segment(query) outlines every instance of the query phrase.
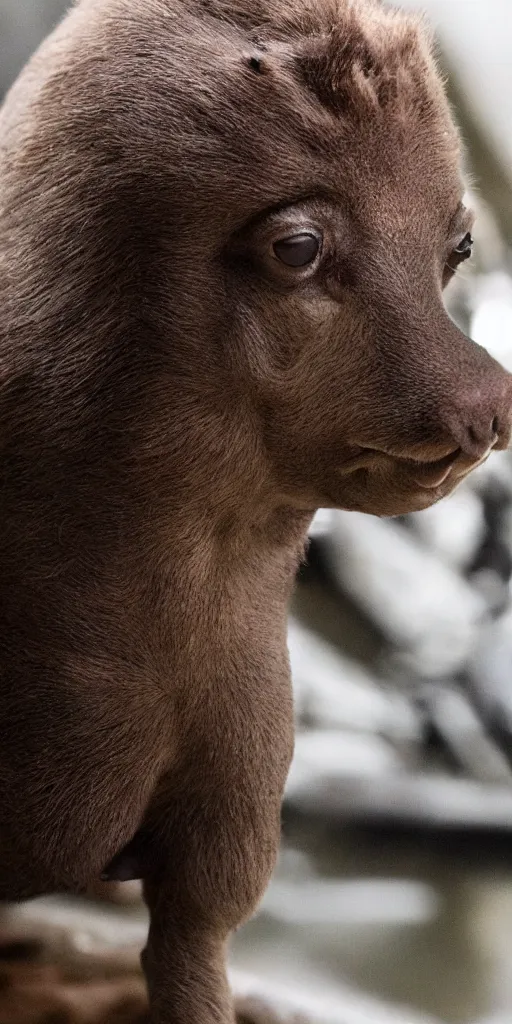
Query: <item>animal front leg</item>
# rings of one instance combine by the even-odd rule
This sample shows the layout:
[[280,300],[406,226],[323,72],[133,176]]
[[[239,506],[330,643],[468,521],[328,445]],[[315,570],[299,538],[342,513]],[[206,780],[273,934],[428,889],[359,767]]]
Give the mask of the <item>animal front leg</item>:
[[152,919],[147,946],[143,954],[142,961],[147,980],[151,1011],[150,1024],[233,1024],[235,1020],[233,1001],[226,976],[226,942],[224,937],[214,930],[184,924],[173,919],[171,909],[166,914],[163,903],[160,912],[152,912]]
[[174,850],[159,875],[146,881],[145,894],[150,912],[150,927],[147,946],[142,960],[148,983],[152,1024],[234,1024],[235,1012],[226,974],[227,944],[230,933],[250,916],[260,899],[272,871],[279,840],[279,821],[273,808],[265,824],[257,822],[262,808],[253,814],[242,815],[232,804],[216,801],[214,806],[187,811],[183,816],[183,830],[178,830],[176,821],[172,829]]
[[167,842],[160,836],[162,855],[154,860],[154,871],[145,881],[145,896],[150,912],[150,931],[143,959],[149,992],[152,1024],[234,1024],[235,1012],[226,974],[226,952],[229,935],[253,913],[268,883],[276,859],[280,833],[280,806],[291,746],[286,740],[280,751],[277,741],[267,758],[262,756],[264,745],[258,750],[258,764],[249,756],[242,772],[243,757],[237,763],[236,777],[216,779],[211,767],[205,773],[195,762],[194,775],[204,777],[204,789],[172,805],[164,826]]

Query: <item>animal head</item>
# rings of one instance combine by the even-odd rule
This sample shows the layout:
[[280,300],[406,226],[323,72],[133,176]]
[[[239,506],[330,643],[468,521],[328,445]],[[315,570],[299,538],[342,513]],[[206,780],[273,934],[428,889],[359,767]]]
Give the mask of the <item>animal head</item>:
[[[328,505],[387,516],[424,508],[448,493],[493,450],[508,446],[512,419],[512,377],[453,324],[443,306],[443,289],[471,250],[472,213],[465,207],[459,141],[422,22],[369,0],[82,0],[28,73],[30,119],[38,127],[17,143],[37,194],[16,204],[18,218],[28,221],[22,266],[55,282],[48,323],[58,321],[59,372],[70,391],[82,334],[92,377],[102,368],[102,394],[109,393],[106,416],[142,417],[147,427],[137,434],[141,457],[173,466],[173,485],[211,507],[245,507],[252,501],[310,509]],[[25,294],[24,319],[42,293]]]

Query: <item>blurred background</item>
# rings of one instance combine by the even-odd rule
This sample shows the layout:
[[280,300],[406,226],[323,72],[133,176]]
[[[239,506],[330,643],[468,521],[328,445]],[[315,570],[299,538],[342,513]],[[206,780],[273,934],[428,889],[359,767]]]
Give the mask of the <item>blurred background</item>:
[[[296,698],[297,744],[284,806],[284,834],[280,863],[259,914],[235,939],[231,956],[236,970],[260,979],[262,989],[308,1010],[315,1019],[343,1024],[441,1024],[511,1024],[512,1015],[512,455],[499,452],[449,499],[429,511],[386,522],[355,514],[320,512],[313,525],[308,563],[301,572],[291,610],[289,642]],[[404,0],[406,6],[424,9],[435,25],[452,101],[466,143],[471,202],[477,209],[474,256],[450,287],[446,300],[456,322],[512,370],[512,2],[501,0]],[[86,908],[59,900],[42,900],[16,912],[27,922],[75,928],[75,948],[84,950],[138,941],[146,925],[136,886],[112,893],[113,903],[92,903]],[[0,0],[0,91],[4,93],[20,66],[64,10],[61,0]]]

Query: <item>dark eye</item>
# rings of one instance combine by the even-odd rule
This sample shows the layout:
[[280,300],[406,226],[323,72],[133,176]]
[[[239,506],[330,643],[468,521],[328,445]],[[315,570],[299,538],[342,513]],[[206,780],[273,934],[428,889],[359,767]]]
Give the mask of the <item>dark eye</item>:
[[304,232],[276,241],[273,246],[273,250],[276,257],[283,263],[288,266],[295,267],[303,267],[313,262],[318,254],[320,249],[320,242],[317,236],[308,232]]
[[469,231],[463,238],[457,247],[453,250],[453,260],[456,266],[457,265],[470,257],[472,253],[473,239]]

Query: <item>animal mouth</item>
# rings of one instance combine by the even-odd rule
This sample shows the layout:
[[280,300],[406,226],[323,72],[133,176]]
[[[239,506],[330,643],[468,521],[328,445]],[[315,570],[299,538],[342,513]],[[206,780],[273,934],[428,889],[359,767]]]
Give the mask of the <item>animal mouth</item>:
[[392,462],[394,466],[406,471],[413,482],[418,484],[422,487],[431,488],[439,487],[449,475],[455,462],[459,459],[461,452],[459,448],[436,460],[428,461],[409,457],[364,446],[358,453],[346,462],[341,471],[344,474],[349,474],[358,469],[370,469],[384,462]]
[[399,459],[400,463],[406,467],[413,482],[424,488],[431,489],[435,489],[442,485],[450,474],[453,466],[461,454],[460,448],[437,460],[429,462],[424,462],[411,459]]
[[347,461],[341,470],[342,475],[349,475],[356,470],[363,469],[369,471],[385,463],[390,463],[404,475],[411,484],[426,490],[436,490],[444,484],[450,477],[452,481],[460,482],[470,472],[485,461],[493,448],[492,444],[482,457],[477,460],[465,457],[460,447],[438,459],[429,461],[394,453],[380,449],[365,447],[360,449],[359,453]]

